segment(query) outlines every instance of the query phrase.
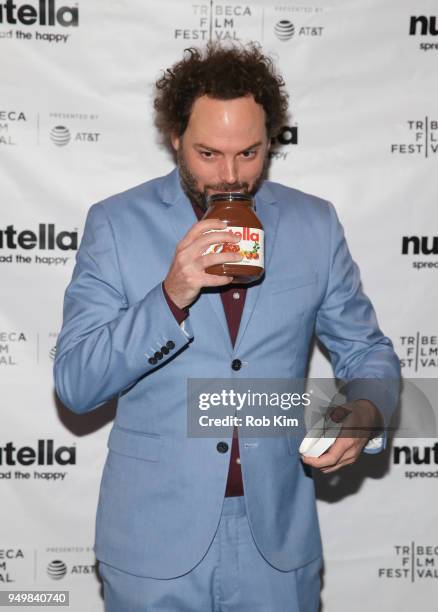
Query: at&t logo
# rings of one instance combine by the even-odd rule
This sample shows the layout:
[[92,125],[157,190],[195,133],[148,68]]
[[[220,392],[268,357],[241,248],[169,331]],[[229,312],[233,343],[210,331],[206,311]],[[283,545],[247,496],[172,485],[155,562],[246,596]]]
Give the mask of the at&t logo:
[[64,126],[58,125],[53,128],[50,133],[50,138],[53,143],[57,146],[65,146],[70,142],[71,138],[71,134],[68,128]]
[[[70,130],[65,126],[61,125],[57,125],[52,128],[50,132],[50,138],[53,144],[59,147],[63,147],[69,144],[72,139],[72,135]],[[73,142],[90,142],[94,143],[98,142],[100,137],[100,133],[96,132],[78,132],[74,135]]]
[[54,560],[48,564],[47,568],[47,572],[48,576],[54,580],[58,580],[63,579],[67,572],[67,566],[63,561],[59,560]]
[[275,34],[279,40],[283,41],[287,41],[291,39],[295,32],[295,27],[291,21],[287,20],[281,20],[275,24],[274,30]]
[[275,24],[274,31],[275,36],[282,42],[286,42],[292,39],[295,35],[299,37],[304,36],[317,37],[321,37],[324,29],[324,26],[304,26],[296,27],[290,20],[282,19]]

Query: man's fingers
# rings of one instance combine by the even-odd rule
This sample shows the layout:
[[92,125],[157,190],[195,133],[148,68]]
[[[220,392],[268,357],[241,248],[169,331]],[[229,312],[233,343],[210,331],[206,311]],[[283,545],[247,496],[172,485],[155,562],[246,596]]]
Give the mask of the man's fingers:
[[237,261],[241,261],[242,257],[239,253],[229,252],[210,253],[206,255],[201,255],[208,247],[211,244],[223,242],[237,242],[236,238],[224,232],[215,232],[213,236],[203,236],[177,254],[175,261],[178,262],[178,268],[188,270],[193,266],[199,270],[203,270],[212,265],[228,262],[233,263]]
[[344,459],[334,466],[329,468],[322,468],[321,471],[322,473],[326,474],[334,472],[341,468],[354,463],[356,459],[356,457],[351,457],[353,458]]
[[233,277],[229,276],[225,276],[213,275],[207,274],[208,277],[203,284],[204,287],[214,287],[221,286],[229,284],[233,281]]
[[353,464],[355,462],[361,451],[361,448],[356,448],[355,446],[354,450],[347,451],[337,464],[334,466],[326,468],[322,468],[321,471],[324,473],[330,473],[342,467]]
[[364,438],[346,438],[342,439],[338,439],[329,451],[317,458],[309,457],[302,457],[302,462],[314,468],[319,469],[324,473],[328,473],[334,471],[340,467],[354,463],[368,440]]
[[218,230],[223,230],[227,227],[227,223],[218,219],[206,219],[198,222],[193,225],[185,235],[178,245],[178,249],[182,250],[186,248],[194,241],[206,232],[213,229]]
[[226,263],[237,263],[241,261],[243,257],[238,253],[228,252],[222,253],[210,253],[206,255],[201,256],[198,261],[200,266],[202,270],[214,265],[220,265]]
[[338,438],[331,448],[329,450],[319,457],[302,457],[303,462],[315,468],[322,468],[331,467],[338,463],[346,452],[353,446],[353,440],[345,438]]
[[191,243],[190,250],[196,250],[196,254],[205,252],[210,245],[214,244],[227,243],[236,244],[239,242],[239,238],[229,232],[223,231],[213,232],[204,234]]
[[329,415],[331,420],[337,423],[342,422],[351,412],[351,410],[350,410],[344,406],[336,406],[331,411]]
[[303,462],[315,468],[328,468],[337,465],[341,460],[345,459],[344,454],[349,452],[358,455],[361,449],[366,442],[366,439],[357,437],[351,438],[349,429],[355,421],[355,414],[350,410],[344,406],[338,406],[331,414],[331,418],[334,420],[332,416],[334,411],[336,411],[336,416],[341,418],[343,422],[341,430],[335,442],[329,450],[319,457],[315,458],[312,457],[308,458],[303,457]]

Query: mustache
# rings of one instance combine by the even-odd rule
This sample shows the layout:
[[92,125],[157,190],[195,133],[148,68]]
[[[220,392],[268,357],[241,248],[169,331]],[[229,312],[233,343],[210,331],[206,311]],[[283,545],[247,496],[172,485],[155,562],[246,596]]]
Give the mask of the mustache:
[[221,183],[209,185],[204,185],[204,193],[207,194],[207,191],[210,190],[225,192],[241,191],[248,192],[249,188],[249,184],[246,182],[236,182],[232,184],[228,183]]

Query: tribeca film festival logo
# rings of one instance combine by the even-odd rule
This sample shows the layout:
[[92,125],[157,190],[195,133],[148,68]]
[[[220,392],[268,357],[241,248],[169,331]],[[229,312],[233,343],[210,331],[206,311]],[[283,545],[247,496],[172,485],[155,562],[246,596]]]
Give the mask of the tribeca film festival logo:
[[17,366],[23,352],[22,349],[26,349],[28,340],[26,334],[22,331],[10,331],[8,332],[0,330],[0,368],[10,366]]
[[[29,31],[28,27],[37,26],[55,28],[77,28],[79,24],[79,9],[77,3],[73,6],[59,6],[55,0],[39,0],[37,6],[29,4],[14,3],[14,0],[5,0],[7,1],[0,5],[0,24],[4,24],[14,26],[10,29],[5,31],[0,31],[0,39],[31,40],[35,40],[58,44],[67,42],[71,35],[61,32],[50,32],[33,29]],[[17,26],[23,26],[27,29],[17,29]]]
[[419,120],[408,120],[407,123],[408,138],[407,142],[391,144],[391,154],[408,155],[420,155],[426,158],[438,152],[438,121],[427,116],[423,119]]
[[382,579],[401,579],[408,580],[413,583],[419,580],[438,578],[438,546],[429,544],[417,544],[413,541],[408,545],[394,545],[394,552],[395,562],[393,566],[380,568],[378,570],[378,577]]
[[64,147],[70,144],[89,146],[100,142],[101,133],[96,127],[99,116],[94,113],[77,113],[51,112],[46,116],[36,113],[32,128],[28,128],[28,115],[21,109],[0,109],[0,147],[5,146],[16,146],[29,139],[32,134],[32,144],[36,141],[37,145],[40,145],[42,129],[47,135],[47,139],[53,146]]
[[[0,370],[7,367],[16,368],[23,365],[27,367],[32,367],[36,360],[37,366],[40,362],[40,354],[44,355],[45,363],[52,365],[56,355],[56,343],[59,332],[38,333],[29,335],[27,332],[14,330],[7,331],[0,329]],[[29,336],[31,340],[29,343]]]
[[[55,441],[52,439],[40,439],[32,446],[15,446],[12,441],[5,443],[3,447],[0,447],[0,481],[4,481],[19,480],[24,481],[39,480],[49,482],[54,482],[63,481],[68,473],[67,471],[60,471],[60,468],[76,465],[76,448],[74,444],[71,446],[59,446],[55,447]],[[37,470],[33,467],[42,467],[46,468],[53,466],[57,470]]]
[[219,41],[231,40],[236,41],[242,40],[239,32],[239,28],[246,25],[247,21],[253,17],[253,8],[247,5],[235,5],[217,4],[212,2],[208,4],[192,4],[191,7],[195,22],[193,27],[178,27],[174,29],[174,39],[181,40],[191,40],[206,41],[210,40]]
[[[438,268],[438,259],[431,260],[430,256],[433,255],[438,256],[438,236],[421,236],[412,235],[408,236],[403,236],[402,239],[401,252],[402,256],[410,256],[413,258],[412,263],[412,267],[417,270],[430,269],[434,269]],[[422,256],[425,256],[429,259],[418,259]]]
[[[409,36],[434,37],[438,36],[437,20],[437,16],[429,16],[422,15],[418,16],[410,16],[409,32]],[[423,51],[438,50],[438,41],[434,38],[429,38],[426,43],[423,38],[422,42],[419,43],[419,49]]]
[[397,352],[400,358],[401,368],[407,371],[417,372],[424,369],[434,369],[438,367],[438,335],[426,335],[418,331],[414,334],[400,336],[399,346]]
[[16,548],[0,548],[0,585],[14,583],[16,580],[12,572],[13,568],[10,566],[17,560],[20,562],[24,560],[25,556],[22,549]]
[[0,146],[15,146],[17,143],[21,132],[27,121],[27,118],[25,114],[22,110],[8,110],[0,109]]
[[[11,263],[27,265],[31,264],[46,265],[54,267],[65,266],[71,257],[62,255],[67,251],[76,251],[78,247],[78,230],[70,231],[59,231],[54,223],[40,223],[37,229],[16,229],[13,224],[7,225],[4,229],[0,229],[0,264]],[[45,254],[45,251],[60,251],[64,253]],[[41,254],[27,254],[32,250],[37,250]]]
[[[40,573],[40,568],[51,580],[60,580],[66,577],[87,576],[94,575],[96,570],[94,559],[94,552],[92,546],[63,546],[57,547],[51,546],[42,551],[35,550],[31,551],[25,551],[20,548],[0,548],[0,584],[11,584],[18,581],[22,582],[25,569],[29,581],[31,576],[35,579]],[[74,557],[74,561],[70,559],[66,562],[55,555]]]

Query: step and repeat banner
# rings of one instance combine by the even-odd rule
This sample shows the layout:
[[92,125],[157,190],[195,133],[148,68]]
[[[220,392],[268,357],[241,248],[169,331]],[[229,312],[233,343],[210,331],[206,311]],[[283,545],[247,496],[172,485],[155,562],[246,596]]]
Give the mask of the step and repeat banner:
[[[76,0],[9,0],[0,2],[0,211],[0,519],[0,590],[69,590],[72,612],[104,610],[93,551],[94,521],[100,477],[115,406],[110,404],[82,417],[70,413],[55,397],[52,374],[57,336],[61,327],[63,295],[72,273],[88,207],[98,200],[170,171],[173,162],[154,129],[152,106],[154,83],[164,69],[180,59],[185,48],[212,41],[259,41],[284,74],[290,99],[290,117],[276,138],[271,155],[270,178],[333,201],[343,223],[352,254],[361,269],[364,287],[375,306],[381,327],[393,341],[407,379],[399,419],[415,420],[419,403],[415,380],[433,382],[438,368],[438,327],[436,316],[438,261],[437,205],[438,116],[437,107],[438,15],[436,1],[358,0],[209,1],[167,0]],[[438,540],[436,524],[438,446],[433,435],[400,437],[403,427],[383,454],[361,457],[358,464],[334,475],[315,475],[325,557],[322,604],[324,612],[411,611],[418,605],[432,610],[438,579]],[[309,373],[315,377],[331,376],[330,364],[315,346]]]

